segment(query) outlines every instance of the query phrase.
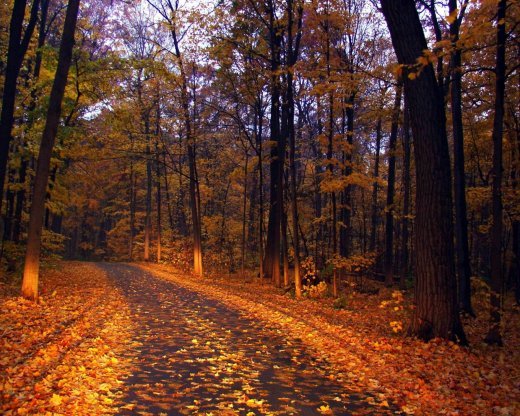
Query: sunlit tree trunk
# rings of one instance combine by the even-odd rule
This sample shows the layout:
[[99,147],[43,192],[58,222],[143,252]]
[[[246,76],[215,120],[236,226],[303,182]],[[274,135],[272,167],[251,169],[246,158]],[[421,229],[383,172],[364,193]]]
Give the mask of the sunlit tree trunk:
[[[201,278],[203,275],[202,250],[201,219],[200,215],[200,201],[197,182],[198,182],[196,164],[196,149],[195,138],[193,135],[189,105],[189,101],[188,82],[180,49],[178,35],[176,30],[175,21],[172,21],[171,33],[174,44],[176,58],[180,73],[181,89],[181,98],[182,114],[186,137],[189,171],[189,194],[192,223],[193,247],[193,273]],[[175,7],[170,6],[173,15],[177,14],[178,2],[176,2]]]
[[287,212],[282,212],[282,225],[281,223],[282,231],[282,249],[283,271],[283,284],[285,288],[289,287],[290,283],[289,270],[288,247],[288,236],[287,238],[288,223]]
[[144,239],[144,261],[150,261],[150,246],[152,222],[151,220],[152,206],[152,158],[150,144],[151,137],[150,136],[150,125],[149,112],[145,109],[144,120],[144,132],[146,143],[145,151],[146,165],[146,189],[145,212]]
[[161,224],[162,216],[162,205],[161,182],[160,156],[159,145],[159,139],[161,131],[160,124],[160,105],[158,100],[156,111],[156,120],[155,143],[155,163],[156,195],[156,207],[157,211],[156,224],[157,228],[156,233],[156,245],[157,243],[156,252],[156,259],[158,263],[161,261],[162,253],[162,247],[161,243],[162,233],[162,222]]
[[297,184],[296,149],[296,139],[294,119],[295,107],[293,77],[294,66],[298,59],[300,43],[302,33],[303,11],[303,3],[298,1],[296,18],[297,24],[297,31],[295,37],[293,32],[294,18],[294,4],[292,0],[287,0],[288,24],[288,34],[287,39],[288,61],[289,67],[287,73],[287,89],[286,93],[287,97],[288,117],[287,126],[289,146],[290,194],[290,206],[292,221],[292,236],[294,255],[294,273],[295,295],[297,298],[301,297],[302,291],[302,285],[300,271],[300,251],[298,221]]
[[493,144],[492,216],[493,220],[491,231],[491,270],[490,315],[490,328],[484,340],[489,344],[503,345],[501,330],[502,310],[501,301],[503,288],[502,251],[503,214],[502,197],[502,179],[503,175],[502,168],[503,151],[502,147],[505,91],[505,74],[506,70],[505,55],[506,38],[507,38],[505,21],[507,4],[507,0],[499,0],[498,5],[497,17],[495,83],[495,94],[493,128],[492,136]]
[[382,10],[388,25],[394,47],[399,63],[404,65],[404,89],[410,109],[410,117],[414,140],[414,150],[416,166],[416,215],[415,254],[417,281],[415,296],[416,307],[412,319],[410,333],[426,340],[437,337],[467,342],[459,316],[454,258],[454,236],[452,216],[452,209],[450,164],[443,97],[431,65],[426,65],[416,77],[408,77],[408,67],[413,67],[427,46],[422,26],[413,0],[381,0]]
[[33,195],[31,207],[22,288],[22,294],[25,298],[37,301],[38,297],[39,260],[41,247],[41,236],[43,220],[45,197],[49,174],[50,162],[61,113],[61,106],[67,81],[68,73],[72,57],[72,52],[74,44],[74,37],[79,7],[79,0],[69,0],[59,53],[57,68],[50,96],[45,127],[42,136],[34,184]]

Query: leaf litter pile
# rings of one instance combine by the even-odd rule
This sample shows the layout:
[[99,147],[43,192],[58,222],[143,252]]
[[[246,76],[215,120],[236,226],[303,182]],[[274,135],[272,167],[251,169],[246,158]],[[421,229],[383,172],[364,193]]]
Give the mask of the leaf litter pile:
[[[464,322],[471,345],[467,349],[438,339],[426,344],[403,336],[411,308],[409,295],[383,288],[376,296],[349,292],[345,309],[335,310],[331,299],[294,299],[280,290],[254,282],[247,283],[237,278],[207,278],[200,280],[165,266],[141,265],[141,270],[160,278],[125,285],[125,275],[115,282],[109,266],[64,261],[59,269],[45,271],[42,283],[42,301],[37,305],[12,296],[1,294],[0,333],[0,414],[168,414],[174,408],[175,414],[228,415],[263,415],[304,414],[383,414],[520,415],[520,313],[510,304],[505,304],[504,348],[487,347],[481,342],[487,329],[484,295],[478,291],[475,301],[478,317]],[[111,271],[124,270],[133,275],[139,268],[121,265]],[[137,303],[145,290],[150,298],[141,304]],[[321,387],[331,394],[319,394]],[[224,313],[227,324],[219,317]],[[175,296],[168,296],[172,287]]]
[[93,264],[68,262],[58,269],[45,271],[42,283],[43,293],[38,305],[18,297],[1,298],[0,329],[0,414],[41,414],[94,415],[114,413],[121,380],[127,373],[128,364],[121,357],[120,352],[127,347],[132,325],[124,298],[108,281],[105,273]]

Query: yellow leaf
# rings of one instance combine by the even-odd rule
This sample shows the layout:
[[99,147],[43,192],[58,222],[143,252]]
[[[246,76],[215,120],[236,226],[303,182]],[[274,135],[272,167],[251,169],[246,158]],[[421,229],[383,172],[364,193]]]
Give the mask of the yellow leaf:
[[332,414],[332,411],[328,405],[322,405],[316,410],[322,414],[328,415]]
[[62,401],[62,400],[61,396],[57,395],[58,394],[53,394],[52,399],[51,397],[50,402],[53,406],[57,406],[61,405]]

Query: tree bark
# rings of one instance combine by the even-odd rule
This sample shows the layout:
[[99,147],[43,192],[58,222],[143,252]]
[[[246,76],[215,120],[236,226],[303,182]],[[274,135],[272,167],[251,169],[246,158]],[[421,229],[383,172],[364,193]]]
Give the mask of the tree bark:
[[503,287],[502,252],[503,213],[502,198],[502,168],[503,151],[502,147],[505,91],[505,75],[506,69],[505,56],[506,32],[505,21],[507,4],[507,0],[499,0],[497,15],[497,38],[495,76],[495,94],[493,128],[492,136],[493,144],[493,168],[492,191],[492,215],[493,221],[491,229],[491,263],[490,308],[490,327],[485,339],[486,343],[502,346],[503,342],[500,328],[502,311],[501,302]]
[[[351,224],[352,220],[352,211],[353,207],[352,200],[352,193],[353,185],[349,183],[342,192],[342,196],[340,214],[342,225],[340,229],[340,236],[339,252],[341,256],[346,258],[350,256],[351,252],[352,238],[352,228]],[[349,144],[349,149],[343,160],[344,165],[343,174],[345,177],[349,177],[352,173],[352,160],[354,132],[354,119],[355,115],[354,110],[354,106],[355,94],[351,94],[346,101],[347,106],[345,110],[347,143]]]
[[382,10],[388,25],[396,55],[404,71],[404,88],[410,108],[411,126],[415,140],[414,147],[416,166],[416,219],[417,231],[415,235],[417,287],[415,293],[416,306],[412,319],[410,334],[425,340],[438,337],[466,343],[466,339],[459,315],[454,258],[454,254],[450,163],[446,130],[443,96],[437,83],[432,65],[426,65],[419,74],[409,77],[409,68],[413,68],[427,46],[420,20],[413,0],[381,0]]
[[244,171],[244,179],[243,202],[242,220],[241,257],[241,270],[242,278],[245,278],[245,269],[246,247],[246,236],[247,202],[247,193],[248,173],[249,155],[246,150],[245,158]]
[[[202,244],[200,203],[200,199],[198,191],[198,182],[196,164],[196,155],[195,138],[193,135],[189,105],[188,81],[179,45],[178,35],[176,29],[175,23],[173,20],[171,31],[176,56],[181,78],[181,96],[182,114],[186,135],[189,170],[189,193],[192,223],[193,247],[193,271],[196,276],[203,277],[202,248]],[[170,2],[171,11],[174,15],[177,13],[178,1],[173,8]]]
[[34,185],[28,232],[27,246],[22,286],[22,294],[25,298],[38,301],[38,294],[39,259],[41,248],[41,237],[46,190],[48,181],[51,157],[60,118],[62,101],[67,81],[74,43],[74,37],[80,0],[69,0],[59,53],[57,69],[51,91],[46,121],[41,142]]
[[281,245],[281,223],[283,207],[283,170],[285,151],[285,141],[281,133],[280,126],[280,98],[281,94],[280,81],[278,73],[280,66],[280,51],[282,39],[274,11],[272,6],[270,12],[270,30],[271,68],[271,107],[270,130],[270,140],[273,144],[270,153],[270,206],[264,264],[264,274],[273,281],[276,287],[281,287],[280,263]]
[[382,119],[379,115],[376,127],[376,145],[374,173],[374,179],[372,193],[372,200],[371,223],[369,251],[374,252],[376,248],[377,230],[379,214],[378,198],[379,180],[379,174],[380,152],[382,133]]
[[159,147],[159,138],[161,133],[160,120],[161,115],[160,110],[160,104],[159,99],[157,103],[156,114],[155,149],[155,163],[156,195],[156,207],[157,211],[156,224],[157,228],[156,233],[156,260],[158,264],[161,260],[162,254],[162,240],[161,242],[162,234],[162,205],[161,182],[160,156]]
[[[471,300],[471,274],[469,254],[467,210],[465,190],[464,139],[462,113],[462,72],[461,63],[462,53],[457,44],[459,37],[460,17],[457,17],[450,25],[450,33],[453,50],[450,64],[451,84],[451,108],[453,135],[454,175],[455,238],[456,258],[456,267],[458,279],[459,299],[460,310],[474,316]],[[449,0],[450,13],[457,13],[457,0]]]
[[9,39],[3,92],[2,99],[2,106],[0,116],[0,215],[1,213],[3,196],[4,192],[4,185],[6,177],[10,145],[12,138],[11,134],[14,122],[14,114],[17,82],[24,56],[29,45],[37,20],[39,5],[39,0],[33,0],[29,20],[24,32],[23,30],[26,5],[26,0],[14,0],[13,9],[9,29]]
[[402,87],[401,80],[398,80],[398,84],[396,88],[395,99],[392,115],[391,130],[388,149],[388,180],[386,206],[385,239],[385,282],[387,286],[392,285],[394,276],[394,257],[393,252],[394,238],[394,215],[395,175],[396,149],[398,129],[402,92]]
[[410,198],[411,190],[410,164],[411,154],[411,143],[409,117],[409,112],[405,97],[403,124],[403,165],[402,176],[403,188],[402,236],[402,240],[400,276],[400,289],[403,290],[406,288],[406,281],[410,274],[409,257],[410,259],[409,234]]
[[[19,170],[19,175],[18,182],[20,186],[16,193],[16,206],[13,223],[13,234],[12,238],[14,242],[19,242],[22,229],[22,217],[26,196],[26,188],[25,184],[28,165],[28,159],[29,155],[25,154],[23,142],[20,146],[21,154],[21,162]],[[45,44],[47,33],[47,20],[49,4],[49,0],[41,0],[41,13],[39,25],[37,48],[33,74],[33,84],[39,79],[41,67],[42,57],[42,49]],[[31,93],[31,101],[28,107],[29,119],[29,125],[33,125],[33,118],[30,113],[36,108],[37,96],[37,89],[33,86]],[[28,126],[27,130],[31,129]]]
[[294,13],[292,0],[287,0],[288,16],[288,45],[289,67],[287,73],[287,89],[288,121],[289,157],[290,183],[290,192],[293,242],[294,258],[294,274],[295,294],[296,298],[300,298],[302,294],[302,286],[300,270],[300,250],[298,220],[297,183],[296,148],[296,136],[294,119],[295,107],[293,79],[294,66],[298,60],[300,40],[302,35],[303,3],[298,3],[297,30],[296,39],[294,39],[293,33]]
[[144,121],[144,132],[146,143],[145,151],[146,165],[146,189],[145,212],[144,242],[144,261],[150,261],[150,246],[152,222],[151,220],[152,202],[152,158],[150,144],[150,123],[148,110],[144,110],[145,114],[143,115]]

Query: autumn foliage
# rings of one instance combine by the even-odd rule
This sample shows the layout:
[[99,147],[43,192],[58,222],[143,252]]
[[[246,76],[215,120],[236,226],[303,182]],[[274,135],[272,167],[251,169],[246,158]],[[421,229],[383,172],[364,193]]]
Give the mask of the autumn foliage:
[[105,414],[164,413],[176,408],[190,414],[364,414],[416,414],[519,415],[520,208],[519,1],[498,0],[213,0],[9,0],[0,2],[0,414]]
[[76,414],[87,415],[113,413],[123,378],[129,371],[129,362],[125,354],[131,339],[132,324],[127,307],[121,294],[111,286],[105,273],[92,264],[68,263],[56,269],[46,271],[44,277],[45,289],[38,304],[16,297],[3,295],[1,299],[0,334],[0,413],[17,415],[34,414]]
[[[439,339],[426,343],[403,336],[410,317],[411,305],[408,295],[377,285],[378,294],[348,290],[345,307],[335,310],[333,298],[295,300],[283,292],[257,282],[245,282],[239,277],[214,277],[201,282],[169,267],[142,265],[143,270],[202,295],[203,299],[216,300],[266,328],[284,334],[287,350],[297,366],[302,354],[311,356],[323,365],[325,374],[333,383],[339,383],[348,395],[359,395],[362,404],[353,414],[391,414],[396,408],[406,414],[451,414],[514,415],[520,410],[517,403],[519,368],[518,336],[520,324],[518,311],[513,308],[504,317],[505,348],[488,347],[481,340],[487,329],[485,318],[465,321],[471,348],[465,348]],[[128,301],[99,265],[67,262],[45,272],[44,281],[49,290],[42,295],[42,302],[38,305],[16,298],[4,296],[2,300],[3,313],[1,322],[2,412],[9,414],[42,414],[49,412],[68,414],[106,414],[133,409],[135,405],[124,401],[127,376],[139,372],[138,354],[145,347],[135,339],[151,334],[149,328],[138,326],[139,318],[131,318]],[[202,335],[206,328],[186,334],[186,345],[176,345],[171,356],[152,358],[170,362],[174,371],[178,358],[174,351],[185,349],[186,366],[191,366],[206,355],[207,343],[214,349],[227,335],[217,331],[205,340]],[[205,382],[210,390],[217,380],[232,380],[240,368],[232,369],[239,357],[248,345],[235,345],[233,350],[208,363],[215,368]],[[269,399],[248,390],[231,398],[237,411],[241,407],[257,414],[269,414]],[[479,316],[485,311],[488,294],[487,288],[477,287],[474,303]],[[161,385],[152,385],[141,393],[162,400]],[[335,399],[331,396],[330,401],[315,407],[315,412],[327,414]],[[196,414],[201,405],[188,401],[187,414]],[[159,294],[158,307],[170,298]],[[165,331],[165,342],[174,335]],[[200,376],[208,372],[204,363]],[[189,399],[187,390],[178,393]],[[348,402],[347,395],[336,399]],[[263,336],[261,331],[250,336]]]

